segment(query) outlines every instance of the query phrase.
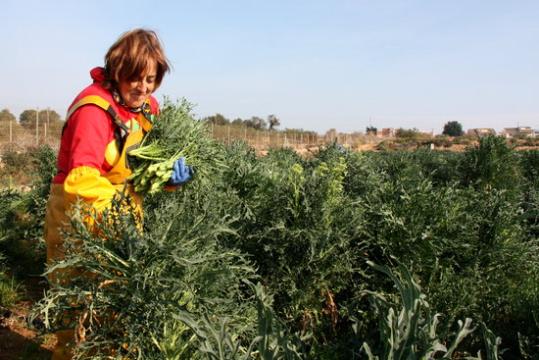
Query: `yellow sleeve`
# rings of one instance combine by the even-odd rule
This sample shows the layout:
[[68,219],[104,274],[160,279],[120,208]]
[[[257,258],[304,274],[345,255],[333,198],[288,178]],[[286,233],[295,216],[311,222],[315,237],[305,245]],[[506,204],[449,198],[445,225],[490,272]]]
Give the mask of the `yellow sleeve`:
[[101,175],[98,169],[87,166],[80,166],[82,167],[73,168],[69,173],[64,182],[64,190],[66,205],[73,203],[80,199],[89,204],[99,213],[110,206],[111,202],[117,191],[110,181]]

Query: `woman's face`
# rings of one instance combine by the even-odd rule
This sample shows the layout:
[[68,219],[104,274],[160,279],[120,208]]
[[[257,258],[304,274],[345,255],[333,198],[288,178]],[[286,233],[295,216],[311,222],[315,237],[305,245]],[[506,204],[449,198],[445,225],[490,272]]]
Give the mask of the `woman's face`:
[[151,61],[143,73],[137,78],[129,80],[124,80],[119,82],[119,92],[126,105],[131,108],[137,108],[143,105],[143,104],[150,96],[156,88],[156,79],[157,65],[155,61]]

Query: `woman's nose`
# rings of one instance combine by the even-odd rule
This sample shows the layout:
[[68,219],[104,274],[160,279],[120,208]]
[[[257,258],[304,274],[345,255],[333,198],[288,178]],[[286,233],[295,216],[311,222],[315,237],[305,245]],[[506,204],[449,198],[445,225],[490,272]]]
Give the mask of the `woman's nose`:
[[148,87],[146,82],[143,80],[139,80],[141,81],[137,81],[136,88],[138,91],[142,92],[146,92],[147,88]]

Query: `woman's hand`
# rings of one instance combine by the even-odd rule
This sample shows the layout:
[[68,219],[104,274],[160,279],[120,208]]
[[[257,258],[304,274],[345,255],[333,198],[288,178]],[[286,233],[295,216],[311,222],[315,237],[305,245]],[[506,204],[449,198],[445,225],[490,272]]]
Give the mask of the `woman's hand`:
[[168,185],[176,186],[181,185],[186,183],[192,179],[194,173],[192,167],[186,165],[184,156],[176,160],[173,166],[173,171],[171,176],[167,184]]

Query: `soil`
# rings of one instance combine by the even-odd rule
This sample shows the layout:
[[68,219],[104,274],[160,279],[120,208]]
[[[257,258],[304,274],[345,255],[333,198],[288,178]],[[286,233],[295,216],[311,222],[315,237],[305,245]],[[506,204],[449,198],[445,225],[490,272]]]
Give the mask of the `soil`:
[[[31,328],[28,323],[28,316],[33,303],[38,300],[44,289],[45,281],[39,278],[30,278],[23,280],[23,285],[25,289],[22,299],[9,308],[0,308],[0,360],[13,360],[24,359],[41,360],[50,359],[56,340],[53,334],[40,335],[37,330]],[[40,323],[34,323],[35,327],[39,327]]]

